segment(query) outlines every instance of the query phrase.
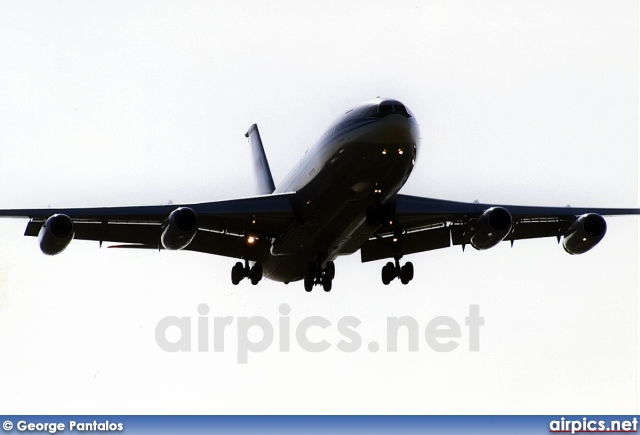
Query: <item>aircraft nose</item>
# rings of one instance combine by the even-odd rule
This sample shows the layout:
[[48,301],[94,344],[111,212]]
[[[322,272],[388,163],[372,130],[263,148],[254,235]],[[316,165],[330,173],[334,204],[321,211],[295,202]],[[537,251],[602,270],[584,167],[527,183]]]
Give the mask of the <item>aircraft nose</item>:
[[369,104],[366,113],[367,122],[360,128],[355,129],[346,134],[345,137],[348,141],[372,144],[381,145],[383,149],[388,146],[401,144],[404,147],[419,143],[419,128],[415,118],[409,109],[399,101],[385,98],[375,100]]
[[407,119],[397,114],[389,114],[391,115],[386,115],[379,125],[380,129],[379,134],[384,142],[408,142],[412,141],[411,126]]

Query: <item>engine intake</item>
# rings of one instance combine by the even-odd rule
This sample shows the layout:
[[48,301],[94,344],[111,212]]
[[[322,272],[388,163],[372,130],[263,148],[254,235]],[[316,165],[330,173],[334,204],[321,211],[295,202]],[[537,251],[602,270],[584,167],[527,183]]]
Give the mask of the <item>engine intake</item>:
[[73,221],[69,216],[62,214],[54,214],[45,221],[38,234],[38,239],[41,251],[47,255],[55,255],[61,253],[69,244],[73,238],[74,234]]
[[187,207],[180,207],[171,212],[163,226],[164,228],[161,237],[162,246],[166,249],[171,250],[178,250],[186,248],[191,242],[195,236],[198,226],[198,220],[196,212],[192,209]]
[[607,226],[604,217],[594,213],[589,213],[580,216],[570,227],[564,237],[563,246],[566,252],[572,255],[577,255],[582,254],[591,249],[601,241],[606,233]]
[[473,231],[470,241],[472,246],[476,249],[481,250],[489,249],[505,239],[511,229],[512,223],[512,217],[509,211],[502,207],[491,207],[483,212],[479,219],[476,227]]

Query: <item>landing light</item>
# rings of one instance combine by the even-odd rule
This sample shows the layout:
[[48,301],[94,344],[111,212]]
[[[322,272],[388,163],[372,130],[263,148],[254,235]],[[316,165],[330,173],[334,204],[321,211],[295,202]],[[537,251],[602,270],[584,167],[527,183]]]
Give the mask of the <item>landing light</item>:
[[393,242],[397,242],[398,240],[397,236],[396,238],[395,236],[393,239]]
[[403,149],[398,149],[398,154],[401,155],[403,154]]
[[250,244],[251,244],[255,243],[256,239],[254,236],[249,236],[247,239],[247,243]]
[[387,154],[387,150],[385,149],[383,149],[382,154],[385,155]]

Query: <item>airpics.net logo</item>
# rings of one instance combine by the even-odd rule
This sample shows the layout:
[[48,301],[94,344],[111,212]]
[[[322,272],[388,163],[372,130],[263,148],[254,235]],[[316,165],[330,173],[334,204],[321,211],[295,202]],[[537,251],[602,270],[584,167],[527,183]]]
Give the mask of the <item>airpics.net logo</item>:
[[[333,347],[344,353],[357,352],[363,348],[364,340],[359,330],[363,322],[356,316],[345,316],[333,321],[322,316],[307,316],[298,321],[292,322],[290,305],[283,303],[278,307],[278,320],[274,322],[262,316],[211,316],[209,305],[202,303],[197,308],[197,316],[167,316],[159,320],[155,329],[155,340],[160,349],[167,352],[192,352],[192,343],[196,343],[197,352],[209,352],[212,343],[214,352],[223,352],[233,346],[230,342],[234,339],[238,364],[247,364],[251,354],[264,352],[277,346],[278,352],[291,352],[293,341],[300,350],[312,353],[326,352]],[[461,321],[449,316],[436,316],[426,321],[409,316],[386,317],[386,346],[382,349],[388,352],[416,352],[425,345],[433,351],[442,353],[455,351],[463,345],[463,328],[467,329],[468,346],[464,346],[471,352],[478,352],[480,348],[480,327],[484,325],[484,318],[480,314],[480,305],[469,305],[467,314]],[[366,343],[367,350],[374,353],[382,350],[379,341],[371,340]]]

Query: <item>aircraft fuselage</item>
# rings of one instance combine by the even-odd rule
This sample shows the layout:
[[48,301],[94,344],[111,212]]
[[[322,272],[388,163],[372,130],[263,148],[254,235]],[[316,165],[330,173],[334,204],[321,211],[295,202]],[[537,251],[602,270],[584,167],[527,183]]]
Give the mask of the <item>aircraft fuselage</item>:
[[339,255],[352,253],[374,233],[377,227],[367,222],[366,215],[369,206],[391,207],[390,201],[407,180],[414,166],[419,149],[419,130],[417,122],[410,112],[399,101],[377,99],[352,109],[335,121],[314,147],[310,149],[290,174],[276,189],[275,193],[296,191],[297,221],[272,245],[270,256],[264,264],[264,276],[277,281],[289,282],[303,279],[310,262],[316,261],[321,266]]

